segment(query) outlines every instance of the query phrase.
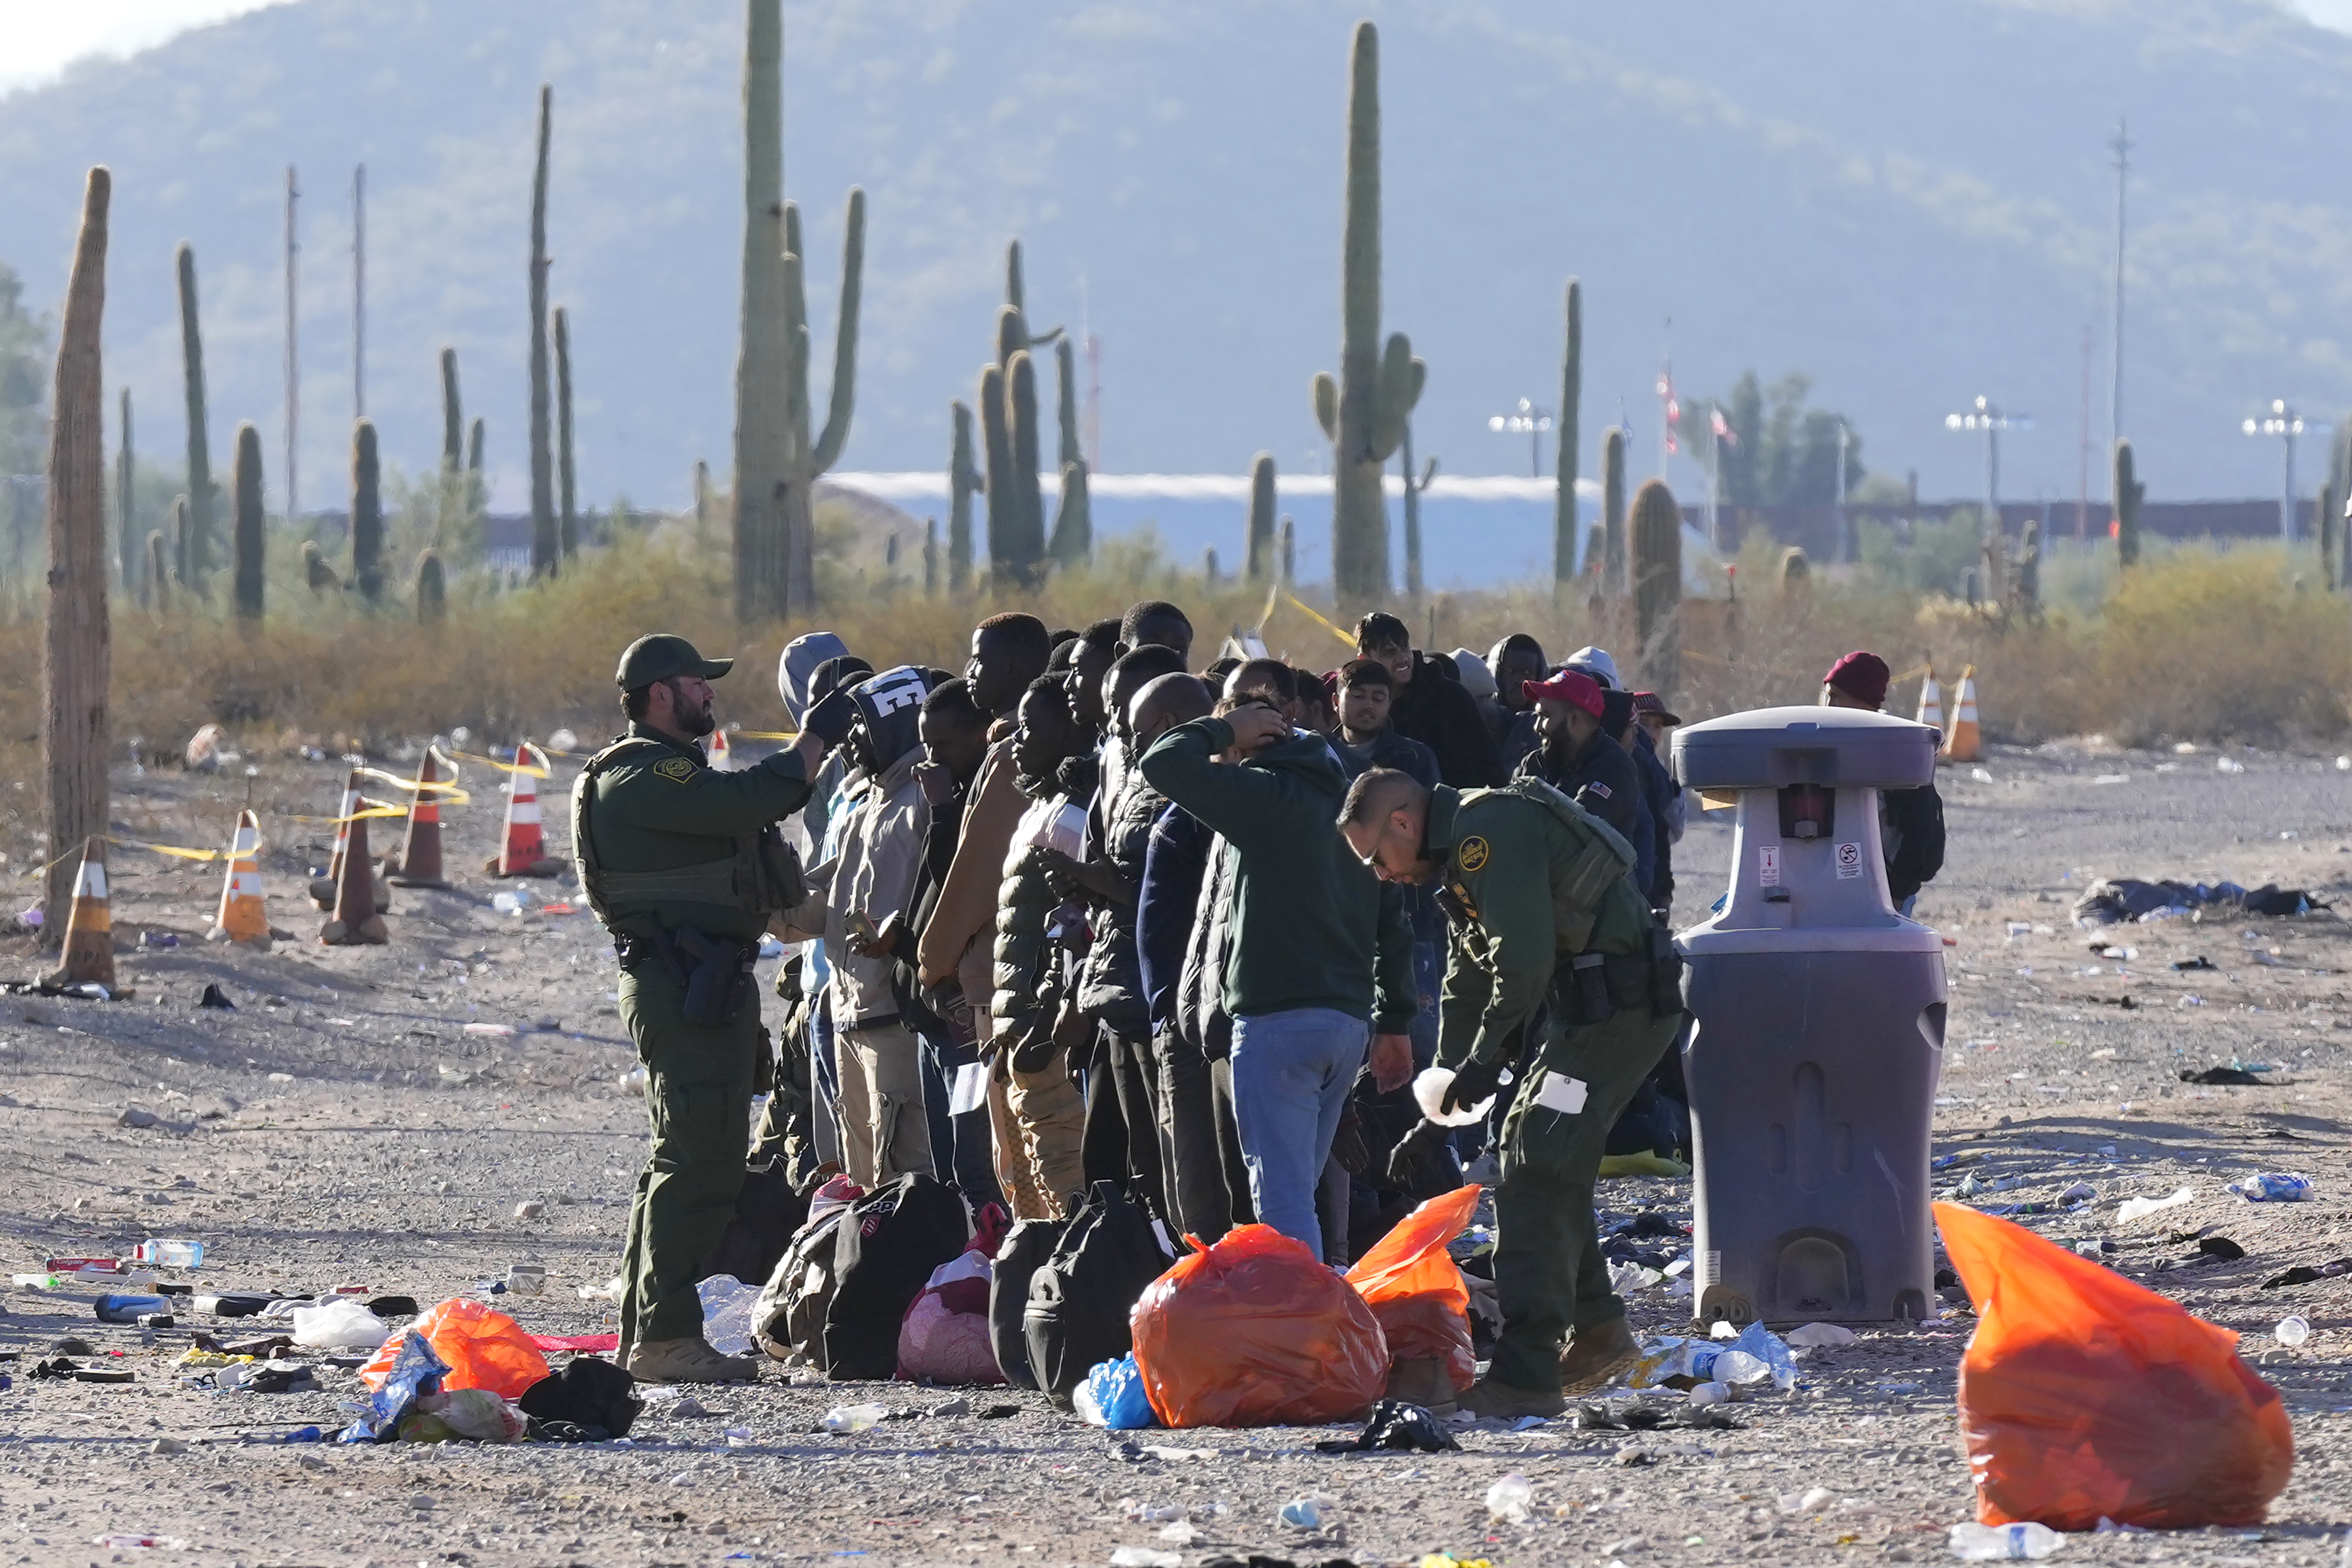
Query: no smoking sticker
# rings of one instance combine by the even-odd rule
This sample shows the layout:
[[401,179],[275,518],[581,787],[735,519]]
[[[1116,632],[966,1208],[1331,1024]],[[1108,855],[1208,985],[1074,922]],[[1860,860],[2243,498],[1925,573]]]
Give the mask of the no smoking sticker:
[[1835,847],[1836,875],[1839,879],[1857,879],[1862,876],[1864,868],[1861,845],[1857,842],[1843,842]]

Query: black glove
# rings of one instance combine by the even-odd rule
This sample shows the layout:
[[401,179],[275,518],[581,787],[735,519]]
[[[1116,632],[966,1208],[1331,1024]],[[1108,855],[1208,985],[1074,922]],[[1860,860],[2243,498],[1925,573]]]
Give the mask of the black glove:
[[1444,1178],[1437,1173],[1447,1165],[1444,1152],[1451,1130],[1425,1119],[1418,1122],[1391,1151],[1385,1172],[1389,1186],[1408,1195],[1426,1191]]
[[1496,1093],[1507,1065],[1502,1058],[1482,1062],[1474,1057],[1458,1068],[1441,1102],[1441,1111],[1447,1115],[1466,1112]]
[[1371,1155],[1360,1120],[1353,1107],[1349,1105],[1344,1110],[1335,1133],[1331,1155],[1349,1176],[1362,1175],[1370,1166]]
[[838,747],[849,733],[858,715],[857,704],[846,689],[835,691],[811,708],[803,721],[803,730],[819,737],[830,747]]

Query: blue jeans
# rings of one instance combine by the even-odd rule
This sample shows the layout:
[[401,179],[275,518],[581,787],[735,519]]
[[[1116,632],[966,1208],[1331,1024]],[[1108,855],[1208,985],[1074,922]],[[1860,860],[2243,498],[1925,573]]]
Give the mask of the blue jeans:
[[1317,1194],[1345,1102],[1367,1053],[1371,1027],[1367,1021],[1333,1009],[1306,1008],[1233,1019],[1231,1068],[1240,1139],[1257,1217],[1323,1256],[1324,1239],[1317,1208]]

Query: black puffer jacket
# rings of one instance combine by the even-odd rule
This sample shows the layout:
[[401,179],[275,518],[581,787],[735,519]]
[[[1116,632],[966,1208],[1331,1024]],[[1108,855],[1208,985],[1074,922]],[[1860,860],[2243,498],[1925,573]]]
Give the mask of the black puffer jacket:
[[1177,1026],[1183,1037],[1211,1060],[1225,1058],[1231,1053],[1231,1020],[1223,1006],[1223,979],[1230,941],[1231,886],[1234,855],[1222,835],[1213,837],[1208,848],[1192,936],[1186,951],[1178,1000]]
[[[1097,908],[1093,921],[1095,939],[1081,973],[1077,994],[1078,1007],[1124,1033],[1149,1035],[1151,1014],[1143,986],[1137,944],[1137,907],[1113,904]],[[1100,852],[1114,872],[1129,886],[1140,889],[1153,824],[1170,802],[1136,772],[1130,770],[1104,822]]]
[[1052,961],[1058,956],[1045,934],[1052,912],[1059,902],[1039,849],[1029,842],[1043,819],[1069,804],[1056,790],[1043,801],[1034,798],[1015,828],[1000,891],[995,930],[991,1007],[996,1041],[1016,1047],[1040,1027],[1050,1028],[1059,966]]
[[1414,652],[1412,680],[1394,691],[1390,724],[1396,732],[1426,745],[1435,756],[1443,783],[1457,789],[1500,786],[1507,779],[1497,743],[1472,694],[1461,683],[1458,668],[1450,658]]

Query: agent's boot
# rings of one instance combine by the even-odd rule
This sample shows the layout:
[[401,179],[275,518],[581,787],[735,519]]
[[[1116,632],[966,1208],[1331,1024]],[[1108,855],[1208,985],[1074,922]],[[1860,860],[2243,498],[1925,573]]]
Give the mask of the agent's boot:
[[638,1382],[648,1384],[756,1382],[760,1375],[759,1361],[751,1357],[723,1355],[699,1337],[636,1342],[629,1348],[624,1366]]
[[1622,1317],[1576,1331],[1560,1358],[1561,1390],[1565,1396],[1576,1397],[1600,1390],[1633,1368],[1641,1359],[1640,1348]]
[[1514,1420],[1528,1416],[1550,1417],[1563,1414],[1567,1401],[1559,1392],[1525,1389],[1500,1383],[1490,1377],[1482,1378],[1460,1396],[1454,1408],[1470,1413],[1478,1417]]

